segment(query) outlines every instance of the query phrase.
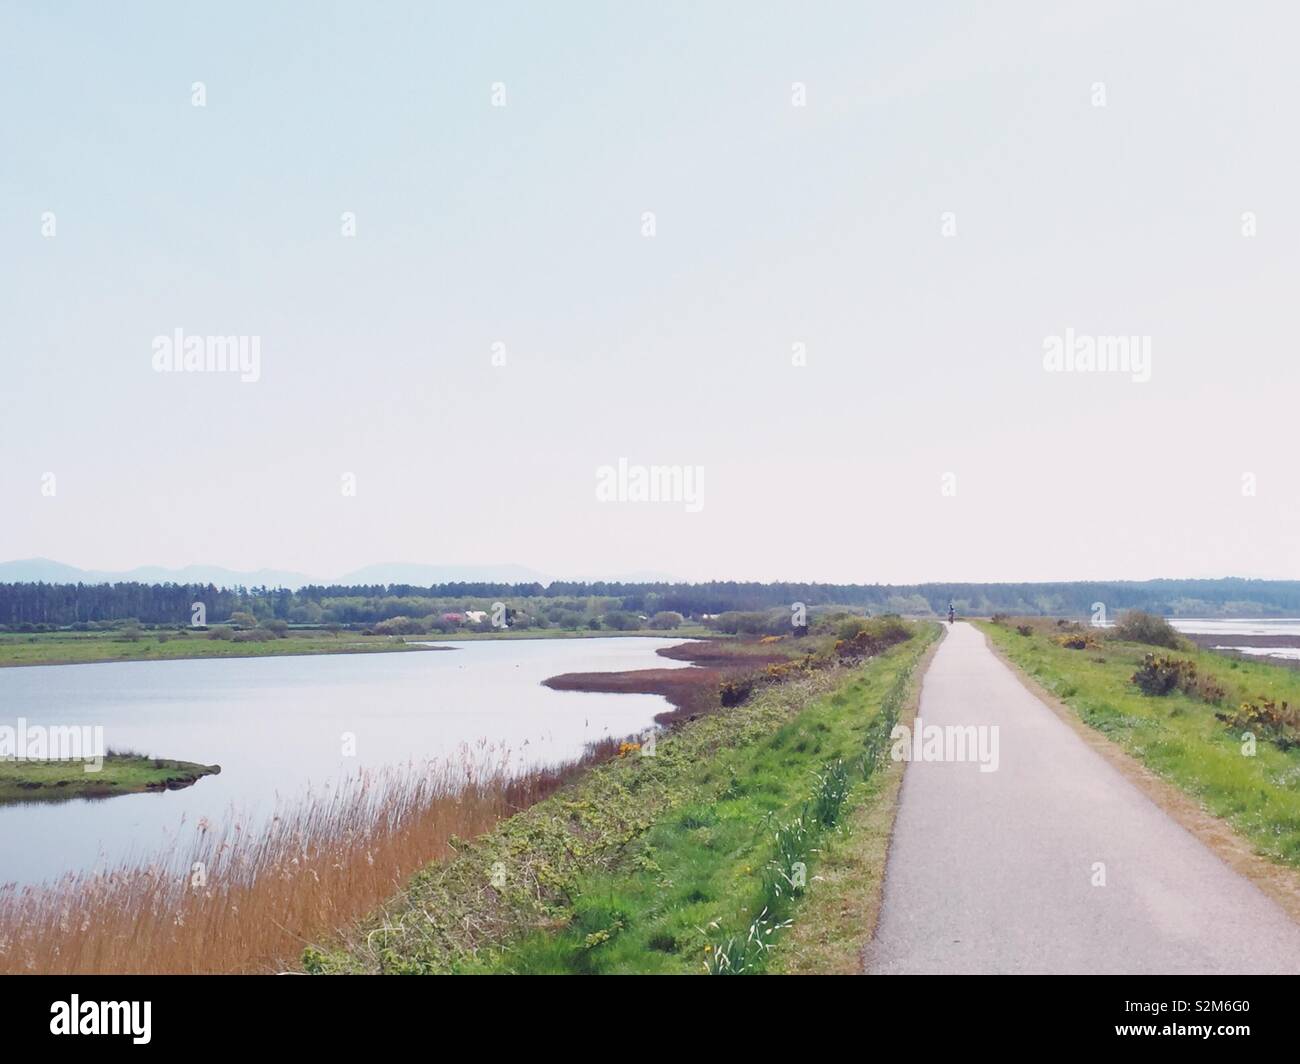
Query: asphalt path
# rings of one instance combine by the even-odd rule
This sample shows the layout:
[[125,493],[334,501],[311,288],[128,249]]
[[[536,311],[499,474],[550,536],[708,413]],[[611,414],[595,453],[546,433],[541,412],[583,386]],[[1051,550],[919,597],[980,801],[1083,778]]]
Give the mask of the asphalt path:
[[[1300,930],[1276,904],[1165,813],[1020,683],[973,626],[959,622],[951,627],[924,677],[919,707],[923,739],[931,726],[956,730],[931,733],[931,757],[940,753],[934,735],[952,736],[941,760],[912,760],[906,768],[887,866],[879,925],[863,959],[868,973],[1300,973]],[[996,770],[981,771],[980,759],[992,766],[996,726]]]

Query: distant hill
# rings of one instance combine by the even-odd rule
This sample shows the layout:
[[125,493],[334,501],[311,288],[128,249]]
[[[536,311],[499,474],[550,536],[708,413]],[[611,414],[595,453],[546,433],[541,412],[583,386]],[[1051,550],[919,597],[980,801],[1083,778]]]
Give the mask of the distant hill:
[[0,583],[38,582],[68,584],[84,583],[91,584],[134,582],[147,584],[166,583],[213,585],[221,587],[276,587],[297,588],[312,582],[311,578],[301,573],[264,569],[246,573],[216,566],[193,565],[174,569],[155,566],[141,567],[125,571],[102,571],[88,570],[43,558],[34,558],[0,563]]
[[220,587],[282,587],[294,590],[312,584],[345,585],[407,584],[418,586],[463,582],[528,583],[546,582],[550,579],[538,571],[519,565],[429,565],[410,563],[386,563],[364,567],[335,578],[321,578],[298,572],[264,569],[253,571],[239,571],[217,566],[194,565],[177,568],[146,566],[124,571],[88,570],[43,558],[0,562],[0,583],[38,582],[68,584],[85,583],[90,584],[132,582],[151,584],[167,583],[213,585]]
[[0,562],[0,582],[22,583],[27,582],[70,583],[85,582],[87,571],[68,565],[41,558]]

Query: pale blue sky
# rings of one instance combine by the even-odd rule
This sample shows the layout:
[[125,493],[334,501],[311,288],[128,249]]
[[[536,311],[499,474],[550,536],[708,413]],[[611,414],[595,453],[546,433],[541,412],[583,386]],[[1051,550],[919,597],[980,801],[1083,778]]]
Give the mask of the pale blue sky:
[[[1292,54],[1300,19],[1289,4],[1104,3],[754,4],[5,4],[0,7],[0,399],[4,430],[0,559],[43,555],[97,570],[195,563],[296,569],[326,577],[376,561],[525,564],[561,576],[657,570],[690,577],[888,581],[1243,575],[1300,577],[1293,415],[1299,371],[1292,325],[1300,263],[1300,73]],[[261,381],[151,371],[151,338],[174,330],[261,336]],[[1043,338],[1065,331],[1151,336],[1152,380],[1043,373]],[[704,466],[705,508],[597,503],[595,470],[619,460]],[[1259,236],[1242,238],[1241,212],[1256,212]],[[341,497],[340,473],[357,473],[357,497]],[[341,212],[356,212],[357,237],[340,236]],[[957,497],[940,496],[941,473],[957,473]],[[790,106],[793,81],[807,84],[807,107]],[[207,107],[190,106],[192,82],[206,83]],[[792,343],[807,344],[808,366],[790,366]],[[940,236],[942,212],[956,213],[957,236]],[[506,343],[507,366],[490,365],[492,342]],[[507,107],[491,107],[492,83],[506,84]],[[657,236],[640,236],[645,210],[656,212]],[[57,215],[57,236],[41,236],[43,211]],[[1242,473],[1257,475],[1257,496],[1241,496]],[[41,496],[43,473],[57,474],[57,496]],[[1092,107],[1093,83],[1105,82],[1107,107]]]

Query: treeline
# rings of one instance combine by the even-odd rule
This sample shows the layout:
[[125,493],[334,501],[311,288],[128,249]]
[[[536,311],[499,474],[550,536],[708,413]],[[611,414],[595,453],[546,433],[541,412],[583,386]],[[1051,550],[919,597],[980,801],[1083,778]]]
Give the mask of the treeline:
[[168,584],[0,584],[0,626],[85,626],[130,619],[152,625],[189,625],[194,605],[201,602],[208,622],[224,622],[235,612],[247,612],[260,621],[280,620],[293,624],[369,625],[393,618],[439,616],[447,612],[491,609],[493,602],[503,602],[535,620],[603,617],[613,611],[649,616],[669,610],[693,619],[725,613],[788,610],[797,602],[809,607],[843,606],[874,614],[937,615],[946,612],[949,601],[964,615],[1014,614],[1084,617],[1100,602],[1111,616],[1131,607],[1169,616],[1300,616],[1300,581],[1225,579],[1209,580],[1157,580],[1133,582],[990,583],[935,583],[911,585],[712,582],[695,584],[576,582],[561,581],[549,584],[453,583],[422,587],[408,585],[310,586],[296,590]]

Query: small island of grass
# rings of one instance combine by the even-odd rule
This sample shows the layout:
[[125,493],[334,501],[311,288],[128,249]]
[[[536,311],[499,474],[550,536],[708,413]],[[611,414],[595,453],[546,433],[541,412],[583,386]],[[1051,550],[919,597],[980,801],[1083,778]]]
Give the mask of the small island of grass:
[[200,778],[221,772],[220,766],[149,757],[141,754],[109,752],[98,771],[86,771],[86,763],[80,760],[34,760],[0,759],[0,802],[60,800],[75,798],[102,798],[116,795],[183,788],[192,785]]

